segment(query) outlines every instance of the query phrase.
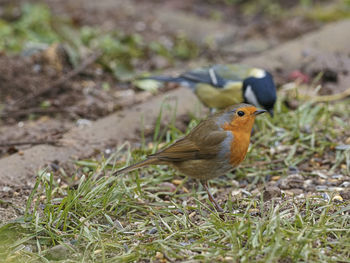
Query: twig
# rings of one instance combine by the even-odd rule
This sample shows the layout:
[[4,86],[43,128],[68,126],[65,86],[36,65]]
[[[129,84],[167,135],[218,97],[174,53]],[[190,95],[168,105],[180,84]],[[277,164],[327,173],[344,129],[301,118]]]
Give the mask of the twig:
[[32,145],[36,145],[45,144],[56,145],[58,142],[58,140],[42,140],[40,141],[27,141],[9,142],[0,142],[0,147],[9,147],[14,146],[27,145],[31,144]]
[[101,51],[97,51],[89,57],[80,65],[75,69],[66,74],[55,81],[50,85],[27,96],[21,98],[14,102],[13,104],[21,104],[25,102],[29,101],[41,96],[46,93],[50,92],[54,89],[59,87],[66,82],[72,78],[79,74],[87,67],[91,64],[95,62],[102,54],[102,52]]

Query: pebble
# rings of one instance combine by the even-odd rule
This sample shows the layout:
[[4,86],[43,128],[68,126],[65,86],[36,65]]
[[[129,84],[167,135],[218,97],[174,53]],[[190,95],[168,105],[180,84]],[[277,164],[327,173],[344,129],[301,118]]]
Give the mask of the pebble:
[[337,150],[349,150],[350,149],[350,145],[348,144],[342,144],[344,145],[339,145],[334,148]]
[[333,202],[339,203],[343,202],[343,198],[339,195],[335,195],[332,199]]
[[316,191],[323,191],[327,190],[327,186],[323,185],[317,185],[316,187]]
[[295,188],[297,189],[291,189],[283,191],[288,195],[293,196],[303,197],[304,195],[304,191],[301,189]]
[[340,192],[341,191],[345,189],[341,187],[329,187],[328,189],[333,192]]
[[87,119],[78,119],[76,123],[78,127],[84,127],[91,126],[91,121]]
[[183,192],[188,193],[189,193],[189,190],[184,186],[183,185],[182,190]]
[[282,178],[279,182],[279,187],[282,189],[288,189],[299,188],[303,188],[304,182],[304,178],[299,174],[290,174],[292,175],[288,175],[286,178]]
[[289,172],[294,174],[299,173],[299,169],[298,168],[294,166],[290,166],[289,168],[288,166],[288,170]]
[[7,186],[5,186],[1,188],[1,192],[11,192],[12,190],[13,189]]
[[256,208],[253,208],[249,209],[249,211],[250,215],[255,216],[259,215],[260,214],[260,210]]
[[241,189],[236,189],[232,191],[231,194],[233,197],[237,197],[238,198],[242,196],[242,192]]
[[272,176],[271,179],[273,181],[277,181],[282,177],[280,176]]
[[308,179],[304,181],[303,185],[304,189],[309,189],[314,187],[314,183],[312,179]]
[[239,182],[235,180],[231,180],[232,187],[237,187],[235,188],[239,187]]
[[248,196],[252,196],[252,194],[246,190],[245,189],[241,189],[242,193],[243,193]]
[[327,202],[330,201],[330,195],[329,197],[328,193],[322,193],[322,195],[321,195],[323,199],[327,201]]
[[341,174],[336,174],[331,176],[333,177],[331,178],[335,179],[340,180],[344,178],[345,177]]
[[163,182],[159,184],[160,189],[164,191],[171,192],[175,192],[176,190],[176,186],[172,183],[167,182]]
[[193,213],[189,214],[189,218],[191,218],[195,216],[196,214],[196,212],[191,212]]
[[275,186],[269,186],[265,188],[263,194],[263,200],[266,201],[270,200],[271,199],[276,197],[280,197],[281,195],[281,189]]
[[172,183],[176,185],[180,185],[182,182],[182,180],[175,179],[171,181],[173,182]]
[[156,227],[153,228],[148,231],[148,234],[154,234],[158,232],[156,231],[158,231]]
[[349,187],[350,186],[350,182],[348,181],[343,182],[340,186],[341,187]]
[[345,190],[340,192],[341,197],[345,200],[350,200],[350,189]]
[[315,171],[312,173],[324,179],[327,179],[329,177],[327,175],[320,171]]
[[161,252],[157,251],[156,254],[155,258],[156,257],[158,259],[163,259],[164,257],[164,256]]

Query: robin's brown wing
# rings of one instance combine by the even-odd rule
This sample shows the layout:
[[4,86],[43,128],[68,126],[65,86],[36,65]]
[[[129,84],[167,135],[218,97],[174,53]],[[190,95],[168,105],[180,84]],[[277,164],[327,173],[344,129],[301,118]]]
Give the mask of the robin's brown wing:
[[210,120],[202,122],[193,130],[185,137],[177,141],[173,144],[161,151],[149,156],[152,157],[157,157],[159,160],[173,162],[200,159],[208,159],[213,158],[217,155],[220,150],[220,143],[228,136],[226,131],[219,130],[217,125]]

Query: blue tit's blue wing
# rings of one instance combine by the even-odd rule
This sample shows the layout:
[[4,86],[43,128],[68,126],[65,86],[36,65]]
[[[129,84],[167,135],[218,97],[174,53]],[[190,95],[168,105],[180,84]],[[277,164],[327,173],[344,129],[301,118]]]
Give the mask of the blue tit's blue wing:
[[203,83],[211,85],[215,87],[221,88],[224,87],[227,82],[220,74],[217,73],[213,66],[209,68],[203,68],[197,69],[181,74],[180,77],[185,79],[196,84]]
[[180,85],[187,86],[195,89],[197,84],[208,84],[216,88],[223,88],[227,83],[232,82],[241,82],[248,77],[252,76],[252,68],[248,66],[240,64],[229,64],[225,65],[221,64],[217,64],[210,67],[205,67],[196,69],[186,72],[182,74],[177,77],[161,76],[154,76],[146,77],[146,79],[151,79],[156,80],[162,82],[170,82],[179,83]]

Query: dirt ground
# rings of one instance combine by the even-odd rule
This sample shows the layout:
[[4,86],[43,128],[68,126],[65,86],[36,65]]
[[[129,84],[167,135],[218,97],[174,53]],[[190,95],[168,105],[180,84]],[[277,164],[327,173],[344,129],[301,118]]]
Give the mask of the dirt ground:
[[[127,108],[153,97],[151,93],[138,90],[131,84],[116,82],[111,73],[105,72],[94,63],[85,67],[83,71],[71,78],[65,80],[56,85],[51,85],[70,73],[74,69],[64,58],[59,47],[52,45],[49,49],[30,56],[0,54],[0,105],[3,105],[3,110],[0,114],[0,159],[29,148],[38,143],[54,143],[72,128],[98,119],[118,110]],[[235,40],[239,44],[251,40],[263,39],[268,42],[267,50],[279,44],[302,35],[321,26],[321,24],[299,17],[281,22],[268,19],[262,15],[243,17],[237,8],[224,6],[206,1],[193,0],[189,1],[167,1],[165,5],[159,0],[145,1],[116,1],[110,0],[98,1],[57,1],[45,0],[57,15],[71,17],[76,25],[97,25],[103,28],[119,28],[127,32],[137,32],[147,40],[160,40],[165,37],[171,37],[174,33],[167,25],[158,23],[156,12],[158,8],[183,12],[206,19],[216,16],[212,13],[213,6],[220,16],[223,23],[240,28]],[[312,78],[322,71],[326,71],[321,80],[323,84],[322,94],[332,94],[343,90],[349,80],[350,59],[332,54],[315,54],[310,51],[310,58],[299,69]],[[5,182],[1,182],[2,187],[0,199],[9,201],[1,201],[0,206],[2,216],[1,221],[22,213],[20,209],[24,196],[28,195],[30,188],[16,189],[7,187]],[[217,59],[210,50],[203,48],[200,53],[199,59],[215,63]],[[274,73],[278,84],[287,83],[289,73],[277,68]],[[233,61],[247,57],[253,54],[246,53],[238,54],[234,52],[221,55],[226,56],[228,61]],[[143,70],[165,69],[170,66],[160,64],[155,69],[155,62],[144,66]],[[62,68],[57,68],[51,57],[61,59]],[[187,61],[177,63],[178,68],[187,68]],[[28,142],[22,145],[9,145],[9,142]],[[176,87],[170,87],[159,92],[165,92]],[[30,96],[34,93],[41,96]],[[106,83],[110,86],[104,89]],[[222,51],[217,50],[217,55]]]

